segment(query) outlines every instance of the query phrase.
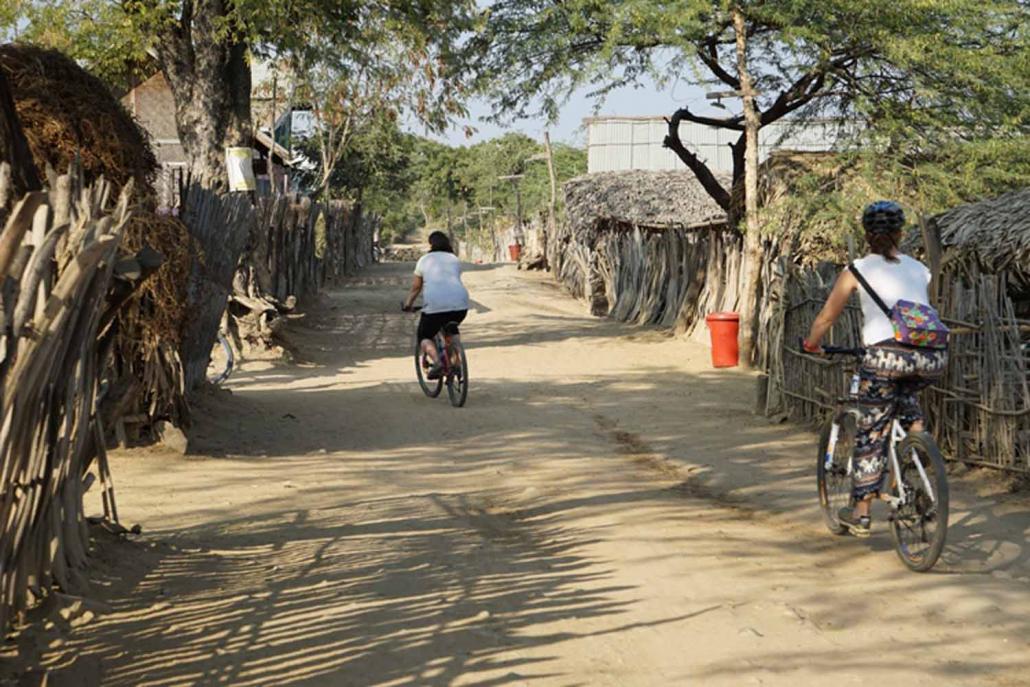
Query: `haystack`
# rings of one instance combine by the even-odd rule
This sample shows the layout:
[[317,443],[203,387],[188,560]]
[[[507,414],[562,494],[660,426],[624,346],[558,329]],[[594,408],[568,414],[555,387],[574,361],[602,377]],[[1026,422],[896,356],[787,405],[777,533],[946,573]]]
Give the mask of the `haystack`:
[[60,52],[23,44],[0,45],[0,65],[10,82],[17,112],[36,163],[41,172],[48,167],[57,170],[66,170],[77,159],[88,183],[102,176],[113,183],[116,192],[131,179],[137,192],[147,197],[151,196],[158,165],[144,131],[113,95],[104,82],[92,75]]

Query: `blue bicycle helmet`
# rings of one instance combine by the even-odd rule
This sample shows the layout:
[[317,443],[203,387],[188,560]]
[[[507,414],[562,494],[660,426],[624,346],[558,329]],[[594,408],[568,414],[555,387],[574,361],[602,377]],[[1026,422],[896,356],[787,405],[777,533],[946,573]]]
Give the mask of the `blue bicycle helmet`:
[[891,234],[902,228],[905,224],[905,218],[904,211],[898,203],[886,199],[869,204],[863,212],[862,223],[865,230],[871,234]]

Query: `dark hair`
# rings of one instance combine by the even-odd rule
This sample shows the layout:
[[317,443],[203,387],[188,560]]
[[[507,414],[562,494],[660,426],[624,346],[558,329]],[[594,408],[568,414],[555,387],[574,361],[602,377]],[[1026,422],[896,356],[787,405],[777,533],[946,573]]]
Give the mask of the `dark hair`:
[[866,240],[871,253],[880,255],[890,262],[898,262],[897,254],[902,233],[900,229],[892,233],[866,233]]
[[428,239],[430,246],[430,252],[443,252],[454,253],[449,237],[444,233],[440,231],[434,231],[429,235]]

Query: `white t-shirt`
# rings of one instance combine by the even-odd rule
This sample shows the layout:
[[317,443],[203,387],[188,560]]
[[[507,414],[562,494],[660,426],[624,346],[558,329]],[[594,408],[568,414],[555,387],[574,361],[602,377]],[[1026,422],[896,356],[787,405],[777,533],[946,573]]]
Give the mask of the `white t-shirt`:
[[469,308],[469,295],[461,280],[461,264],[459,259],[451,253],[443,251],[435,251],[422,256],[416,264],[414,274],[423,278],[423,312],[428,314],[466,310]]
[[[889,308],[893,307],[898,300],[906,300],[923,304],[929,304],[928,287],[932,275],[927,267],[917,260],[907,255],[898,255],[898,262],[890,262],[880,255],[871,254],[853,262],[856,268]],[[894,338],[894,331],[889,319],[863,287],[859,283],[858,290],[863,317],[863,341],[866,346]]]

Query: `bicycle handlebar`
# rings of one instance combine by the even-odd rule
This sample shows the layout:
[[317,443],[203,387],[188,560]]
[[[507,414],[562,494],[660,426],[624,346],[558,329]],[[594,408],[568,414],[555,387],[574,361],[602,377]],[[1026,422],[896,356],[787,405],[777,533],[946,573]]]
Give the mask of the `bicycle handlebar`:
[[863,347],[844,347],[824,346],[823,349],[825,354],[830,355],[851,355],[857,357],[863,357],[866,353],[866,349]]
[[856,357],[863,357],[866,353],[865,347],[850,347],[822,346],[820,352],[814,353],[805,350],[803,338],[799,338],[799,349],[803,354],[832,356],[833,355],[848,355]]

